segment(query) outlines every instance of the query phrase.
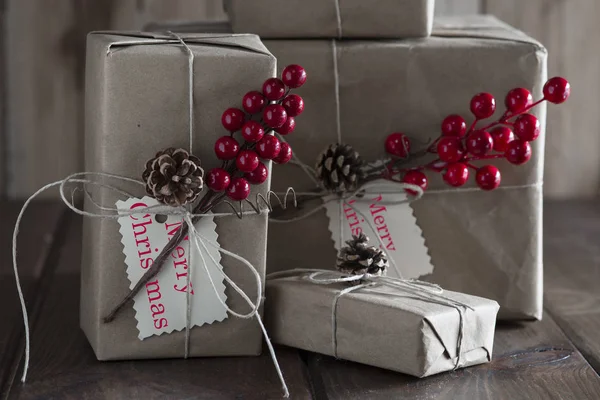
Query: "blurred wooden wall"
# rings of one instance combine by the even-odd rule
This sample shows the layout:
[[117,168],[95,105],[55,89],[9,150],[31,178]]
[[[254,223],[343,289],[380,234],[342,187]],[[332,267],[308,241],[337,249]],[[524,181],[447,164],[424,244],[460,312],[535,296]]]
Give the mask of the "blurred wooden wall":
[[[0,116],[2,131],[0,138],[0,196],[17,197],[27,196],[45,184],[82,169],[83,91],[85,35],[88,31],[111,29],[140,30],[146,23],[159,21],[225,19],[220,0],[0,0],[0,22],[3,39],[0,43],[0,77]],[[598,132],[600,114],[597,110],[600,96],[600,52],[598,39],[600,32],[600,1],[589,0],[437,0],[436,15],[487,13],[494,14],[537,38],[548,47],[550,55],[549,74],[567,76],[573,85],[573,97],[562,107],[550,106],[546,162],[545,192],[548,197],[559,198],[596,196],[600,180],[600,136]]]

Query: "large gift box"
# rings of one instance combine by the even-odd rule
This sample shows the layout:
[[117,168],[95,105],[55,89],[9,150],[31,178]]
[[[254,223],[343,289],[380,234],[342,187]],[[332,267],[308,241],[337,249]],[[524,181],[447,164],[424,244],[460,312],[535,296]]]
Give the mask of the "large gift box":
[[[310,72],[310,82],[298,91],[307,104],[296,131],[286,137],[300,160],[312,166],[320,152],[330,144],[340,141],[354,147],[367,162],[385,158],[384,139],[393,132],[402,132],[411,137],[416,151],[439,136],[441,122],[449,114],[461,114],[469,125],[473,119],[469,109],[470,98],[478,92],[490,92],[497,100],[496,119],[504,110],[502,103],[507,91],[517,87],[529,88],[535,100],[542,98],[542,88],[546,78],[547,53],[541,43],[490,16],[439,18],[430,38],[424,40],[350,41],[324,40],[265,40],[265,44],[282,65],[298,63]],[[542,187],[545,119],[546,109],[542,103],[531,111],[540,119],[542,135],[532,144],[533,156],[527,164],[516,166],[504,161],[492,160],[502,171],[502,185],[494,191],[479,191],[471,178],[467,186],[457,189],[445,185],[438,173],[429,174],[429,187],[422,198],[410,204],[423,235],[434,269],[421,278],[435,282],[450,290],[494,299],[500,303],[500,319],[542,318]],[[268,272],[294,268],[312,268],[316,260],[321,265],[335,265],[336,252],[326,211],[322,210],[307,218],[287,224],[271,224],[269,231],[268,256]],[[299,192],[314,190],[316,184],[297,165],[285,165],[278,169],[273,180],[273,190],[280,192],[291,185]],[[421,275],[412,275],[405,270],[405,277],[416,278]],[[340,125],[339,136],[336,119],[338,109]],[[419,268],[406,263],[399,268]],[[389,228],[379,232],[387,235]]]
[[435,0],[284,0],[225,0],[225,6],[231,20],[234,31],[242,33],[249,32],[258,34],[263,38],[394,38],[425,37],[431,33]]
[[[420,377],[491,361],[496,317],[498,305],[495,301],[454,292],[444,291],[437,297],[430,299],[389,287],[365,288],[340,296],[340,291],[347,290],[348,286],[343,284],[325,285],[316,284],[301,276],[268,279],[267,290],[266,320],[271,339],[277,343],[400,372]],[[424,288],[424,296],[428,295]]]
[[[255,35],[182,34],[181,37],[193,54],[193,131],[190,139],[189,92],[189,56],[179,38],[167,34],[106,32],[89,34],[87,47],[85,157],[86,170],[140,179],[147,161],[160,150],[171,147],[187,149],[193,143],[192,153],[200,159],[205,171],[220,165],[214,153],[215,140],[226,133],[221,125],[221,115],[228,107],[239,107],[243,94],[260,87],[265,79],[274,76],[277,62]],[[173,287],[161,287],[155,282],[146,286],[139,304],[135,302],[136,312],[130,303],[111,323],[104,323],[103,318],[128,292],[133,282],[126,272],[126,263],[119,225],[113,218],[86,218],[84,222],[81,299],[81,325],[99,360],[182,357],[186,354],[186,334],[183,326],[148,336],[138,330],[137,319],[154,318],[154,327],[163,329],[169,321],[162,319],[167,299],[164,291]],[[262,336],[257,320],[228,317],[221,311],[220,317],[190,329],[188,356],[205,356],[257,355],[261,352]],[[265,275],[267,215],[262,213],[242,217],[215,217],[212,232],[221,247],[246,259],[255,267],[262,281]],[[256,293],[255,276],[230,256],[216,254],[224,271],[245,293]],[[91,186],[84,210],[97,212],[98,207],[115,207],[117,200],[125,200],[117,192]],[[227,306],[238,312],[247,313],[250,307],[241,297],[223,286],[223,276],[215,275],[216,287],[224,291]],[[150,232],[150,223],[160,223],[159,219],[146,215],[133,218],[136,245],[147,243],[136,234]],[[178,248],[171,256],[177,260],[164,264],[166,269],[178,268],[178,280],[188,268],[183,249]],[[186,315],[186,295],[180,295],[169,311],[181,319]],[[214,297],[198,311],[209,311],[213,307],[222,307]],[[253,194],[265,194],[269,187],[269,181],[253,188]],[[125,189],[144,197],[143,187],[132,186]],[[209,284],[207,290],[195,286],[197,297],[213,291]],[[141,255],[161,248],[146,250],[143,245],[137,248]],[[200,276],[202,269],[194,264],[194,276]],[[142,268],[149,266],[148,258],[139,260]],[[169,236],[176,225],[171,224]]]

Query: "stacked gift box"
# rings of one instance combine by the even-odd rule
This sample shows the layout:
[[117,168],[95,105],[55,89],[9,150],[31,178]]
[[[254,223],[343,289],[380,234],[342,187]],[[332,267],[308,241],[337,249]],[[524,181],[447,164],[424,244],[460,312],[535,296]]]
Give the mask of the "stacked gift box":
[[[86,170],[134,178],[141,177],[145,166],[159,151],[170,148],[190,149],[200,159],[206,175],[210,169],[221,164],[214,153],[214,143],[225,131],[220,123],[223,111],[240,102],[245,92],[259,86],[275,73],[276,60],[255,35],[181,34],[193,56],[193,124],[190,138],[188,56],[177,39],[167,33],[95,32],[88,35],[86,74],[86,115],[85,156]],[[125,236],[124,227],[107,218],[86,218],[84,222],[82,276],[81,324],[99,360],[198,356],[256,355],[261,353],[262,337],[260,328],[253,319],[219,316],[218,321],[206,320],[206,324],[192,321],[191,326],[204,325],[191,330],[187,340],[184,325],[174,326],[175,319],[185,315],[185,293],[165,284],[182,270],[173,261],[178,255],[189,255],[190,245],[178,248],[155,279],[135,297],[134,307],[125,307],[122,314],[109,323],[102,321],[148,269],[147,258],[155,259],[162,247],[153,243],[157,236],[149,237],[153,228],[162,231],[174,229],[168,223],[146,215],[125,217],[126,223],[133,228],[136,244],[131,258],[124,255]],[[265,278],[267,214],[257,214],[236,218],[217,218],[212,231],[221,247],[242,257],[252,264],[261,280]],[[99,207],[114,207],[123,197],[123,193],[91,184],[85,204],[85,211],[97,212]],[[232,259],[222,256],[220,263],[223,270],[244,292],[254,293],[256,286],[255,277]],[[141,186],[128,183],[118,187],[132,194],[145,206],[153,205]],[[227,306],[246,312],[247,303],[230,290],[226,290]],[[265,195],[269,188],[269,181],[252,188],[253,192]],[[194,270],[196,279],[204,275],[197,255]],[[197,287],[195,296],[213,291],[207,280],[204,289]],[[213,307],[222,309],[213,296],[204,299]],[[145,331],[154,336],[143,339],[143,319],[149,324]],[[217,286],[223,285],[223,276],[214,277]],[[185,285],[185,273],[179,285]],[[104,177],[102,183],[113,184]],[[186,263],[184,269],[192,268]]]
[[[226,2],[233,32],[256,32],[278,60],[279,72],[288,64],[300,64],[308,71],[310,83],[297,90],[307,104],[296,130],[285,137],[298,159],[312,167],[320,153],[332,143],[340,142],[351,145],[366,161],[385,158],[384,141],[393,132],[403,132],[415,143],[429,144],[440,135],[442,121],[449,115],[463,115],[469,127],[474,118],[470,110],[471,97],[480,92],[491,93],[499,102],[494,120],[504,112],[501,101],[512,88],[527,88],[535,99],[540,99],[546,78],[547,51],[538,41],[491,16],[433,17],[433,1],[384,1],[375,3],[359,1],[312,1],[295,4],[264,0],[257,1],[231,0]],[[440,174],[429,175],[429,185],[423,197],[410,205],[428,252],[433,271],[411,265],[400,265],[403,277],[424,279],[440,285],[446,289],[496,300],[500,304],[499,319],[539,319],[542,315],[542,245],[541,228],[543,156],[546,107],[541,104],[530,111],[540,122],[540,137],[532,144],[532,158],[525,165],[514,165],[504,160],[491,161],[502,171],[502,186],[494,191],[479,190],[473,177],[459,189],[448,187]],[[296,278],[280,278],[267,283],[267,310],[275,340],[296,347],[332,354],[327,316],[334,289],[317,288]],[[273,273],[296,268],[334,268],[341,243],[331,225],[332,216],[324,209],[305,218],[297,218],[292,224],[269,223],[267,271]],[[342,306],[347,345],[350,351],[340,357],[395,369],[377,349],[364,349],[359,336],[372,333],[370,326],[395,317],[377,299],[361,293]],[[287,164],[278,169],[273,178],[272,189],[281,194],[289,185],[299,192],[314,190],[315,182],[299,165]],[[362,296],[367,299],[363,312],[349,304]],[[369,321],[363,329],[356,326],[357,312]],[[316,315],[326,326],[311,324]],[[413,331],[419,328],[403,326],[392,329]],[[426,368],[411,374],[424,376]],[[343,239],[350,239],[351,228]]]
[[[310,83],[298,91],[308,104],[293,135],[286,136],[299,159],[313,166],[319,152],[338,139],[336,114],[338,106],[341,140],[358,150],[366,161],[384,157],[384,140],[392,132],[403,132],[417,142],[428,143],[439,136],[441,123],[447,115],[460,114],[470,123],[469,101],[478,92],[488,92],[500,100],[510,89],[518,87],[528,88],[536,99],[541,98],[546,75],[546,51],[541,44],[493,17],[476,16],[437,19],[431,37],[418,39],[354,40],[262,39],[266,46],[278,59],[279,65],[302,64],[310,73]],[[408,277],[428,279],[449,289],[495,299],[501,304],[500,317],[504,319],[540,319],[542,314],[542,272],[541,219],[544,134],[532,144],[532,159],[524,165],[513,165],[503,160],[496,163],[502,172],[502,185],[495,191],[464,190],[477,187],[472,178],[460,189],[449,188],[437,173],[429,175],[429,186],[424,196],[411,204],[434,267],[431,275]],[[337,251],[333,246],[327,215],[323,211],[295,224],[272,224],[269,229],[268,270],[273,271],[294,267],[307,268],[316,260],[334,266]],[[301,193],[315,186],[297,166],[287,165],[279,169],[273,180],[273,190],[280,191],[290,184]],[[286,233],[290,229],[299,232],[311,231],[310,240],[287,240]],[[541,104],[531,111],[541,121],[541,132],[545,127],[545,105]],[[504,111],[499,103],[497,117]],[[310,258],[298,255],[311,254]]]
[[[441,123],[447,115],[458,114],[471,123],[470,100],[478,92],[489,92],[498,100],[496,119],[504,110],[500,102],[511,89],[521,87],[530,90],[535,100],[541,98],[546,76],[547,51],[539,42],[491,16],[445,17],[433,19],[433,1],[384,1],[377,5],[360,1],[326,1],[304,2],[300,8],[270,0],[251,2],[258,15],[251,12],[247,1],[233,0],[227,2],[234,32],[250,31],[259,33],[266,46],[277,57],[279,66],[299,63],[310,72],[311,83],[298,91],[308,104],[296,131],[287,137],[299,159],[313,166],[317,154],[339,138],[359,151],[364,160],[382,159],[385,138],[393,132],[403,132],[416,142],[427,143],[439,136]],[[502,173],[502,188],[491,192],[463,190],[477,187],[472,179],[459,190],[449,190],[439,175],[430,176],[428,194],[411,205],[424,238],[434,267],[431,274],[409,278],[425,278],[450,289],[495,299],[501,304],[501,319],[540,319],[542,314],[542,254],[541,222],[544,137],[546,107],[542,103],[531,111],[540,121],[540,138],[531,143],[533,157],[524,165],[512,165],[504,160],[496,162]],[[335,265],[336,252],[324,211],[294,225],[271,224],[269,235],[268,270],[276,271],[293,267],[307,268],[317,259],[327,265]],[[298,191],[311,190],[315,185],[299,168],[286,165],[274,175],[273,190],[280,191],[290,184]],[[290,229],[299,232],[311,231],[310,240],[287,240],[285,233]],[[269,14],[269,24],[256,16]],[[314,14],[324,19],[314,24]],[[310,253],[312,257],[298,257]]]
[[[333,143],[347,143],[366,161],[386,159],[384,143],[389,134],[401,132],[426,150],[440,134],[440,124],[449,115],[462,115],[470,125],[470,102],[473,95],[484,91],[501,100],[512,88],[529,88],[535,100],[541,98],[546,75],[546,49],[535,40],[490,16],[433,18],[434,0],[303,0],[227,0],[226,6],[234,33],[208,33],[204,26],[184,25],[185,34],[104,32],[91,34],[88,39],[86,105],[86,170],[136,177],[141,167],[159,150],[170,147],[187,148],[201,160],[206,171],[221,164],[214,156],[214,140],[224,135],[222,111],[230,107],[241,108],[245,93],[262,89],[264,80],[280,75],[288,65],[302,65],[309,79],[295,91],[305,104],[293,132],[278,137],[292,147],[296,162],[284,163],[251,193],[268,197],[268,189],[281,194],[292,186],[296,193],[313,193],[317,184],[309,173],[321,152]],[[545,118],[544,103],[530,111],[540,120],[540,137],[531,143],[532,155],[528,163],[516,166],[500,159],[485,160],[502,170],[502,185],[495,191],[480,190],[473,178],[459,188],[449,187],[439,174],[431,174],[423,197],[392,211],[386,223],[398,223],[394,211],[403,215],[413,237],[392,237],[404,251],[407,242],[422,247],[420,257],[403,256],[393,260],[389,278],[368,272],[360,279],[348,278],[347,271],[335,272],[345,240],[352,246],[363,246],[348,227],[331,228],[334,217],[324,208],[298,219],[308,205],[281,210],[292,222],[268,224],[265,212],[233,219],[215,218],[214,231],[220,247],[251,262],[266,294],[264,319],[274,342],[422,377],[491,360],[496,315],[504,319],[540,319],[542,312],[541,205]],[[93,219],[85,221],[82,284],[82,325],[99,359],[124,359],[205,356],[255,355],[261,353],[261,331],[253,319],[228,316],[193,325],[188,335],[182,327],[142,335],[139,319],[155,317],[156,308],[138,307],[149,299],[137,296],[135,305],[107,324],[102,320],[135,284],[129,269],[125,272],[124,240],[113,220]],[[223,256],[220,266],[245,293],[254,289],[253,275],[242,272],[233,257]],[[94,188],[86,199],[86,208],[114,206],[120,196]],[[224,299],[232,310],[246,305],[228,286]],[[393,226],[387,226],[378,237],[395,235]],[[188,101],[192,101],[193,124],[189,121]],[[383,259],[376,246],[367,248]],[[493,118],[501,117],[500,105]]]

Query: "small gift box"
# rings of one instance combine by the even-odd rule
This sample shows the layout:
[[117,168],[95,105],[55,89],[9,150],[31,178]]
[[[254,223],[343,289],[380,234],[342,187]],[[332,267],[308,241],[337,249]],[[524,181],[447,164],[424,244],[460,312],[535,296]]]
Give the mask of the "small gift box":
[[234,32],[253,32],[264,38],[397,38],[426,37],[431,33],[434,10],[434,0],[293,0],[282,1],[278,0],[226,0],[225,6],[231,20]]
[[[353,151],[357,151],[366,163],[387,158],[384,145],[389,134],[400,132],[410,138],[414,153],[426,149],[441,133],[441,123],[447,115],[458,114],[465,118],[467,128],[474,119],[469,107],[472,96],[480,92],[490,92],[497,100],[496,119],[504,112],[504,96],[513,88],[528,88],[534,100],[541,99],[546,75],[547,53],[541,43],[490,16],[439,18],[431,38],[381,41],[344,40],[264,40],[265,44],[283,64],[300,63],[310,71],[310,83],[298,92],[308,104],[302,116],[303,125],[287,138],[299,160],[313,168],[320,153],[333,143],[345,143],[355,150],[340,148],[323,153],[323,157],[333,160],[341,156],[352,170]],[[465,185],[456,189],[443,181],[441,173],[428,173],[429,185],[422,198],[407,205],[405,214],[397,213],[375,193],[361,216],[349,205],[339,213],[322,210],[309,214],[305,209],[317,207],[308,203],[290,217],[296,220],[286,224],[272,223],[269,228],[268,273],[293,268],[311,268],[315,262],[333,266],[341,224],[345,226],[345,239],[365,228],[368,215],[388,251],[403,249],[397,263],[403,277],[425,279],[451,290],[494,299],[502,306],[499,317],[503,319],[542,318],[542,184],[546,103],[541,103],[530,111],[539,121],[539,138],[531,143],[531,159],[523,165],[515,165],[499,158],[472,162],[477,166],[491,164],[500,168],[503,183],[494,191],[480,190],[475,181],[475,171]],[[299,193],[313,191],[319,183],[305,168],[289,165],[279,168],[273,179],[273,191],[280,192],[290,185]],[[424,249],[419,260],[410,259],[417,247]],[[405,236],[399,231],[418,227]]]
[[295,276],[267,279],[267,290],[266,321],[272,340],[277,343],[408,374],[418,377],[423,377],[459,368],[485,363],[491,361],[496,316],[499,306],[495,301],[440,289],[423,283],[407,282],[389,286],[364,287],[350,292],[348,284],[338,283],[324,284],[318,275],[334,277],[334,273],[320,274],[299,273]]
[[[102,321],[155,261],[155,256],[175,237],[185,215],[141,214],[127,214],[117,222],[109,218],[86,218],[84,222],[81,299],[81,325],[99,360],[213,356],[260,355],[262,344],[261,328],[255,319],[228,316],[225,307],[245,313],[250,309],[247,303],[227,285],[219,271],[204,269],[199,266],[218,264],[224,274],[251,298],[260,297],[265,273],[267,213],[245,214],[240,220],[234,216],[202,217],[201,226],[169,254],[163,270],[169,276],[154,278],[143,287],[132,307],[128,304],[112,322]],[[87,50],[85,160],[86,170],[99,174],[98,182],[110,184],[107,174],[146,180],[157,199],[172,191],[176,183],[194,185],[191,164],[198,164],[206,171],[224,164],[215,156],[215,140],[228,133],[222,126],[222,112],[230,107],[240,106],[244,93],[261,87],[264,81],[275,75],[276,61],[255,35],[210,34],[212,35],[99,32],[89,34]],[[123,190],[135,194],[135,198],[123,198],[123,193],[96,184],[88,188],[84,211],[95,212],[116,206],[125,212],[152,206],[157,202],[146,196],[141,185],[123,185]],[[152,177],[157,170],[162,174],[171,168],[174,176],[164,183]],[[252,188],[252,194],[266,195],[269,185],[267,181]],[[190,246],[204,249],[203,260],[189,248],[194,237],[203,239]],[[240,256],[253,266],[255,274],[238,264]],[[233,111],[223,125],[230,124],[242,111]],[[216,211],[233,214],[226,205]],[[189,332],[185,325],[186,318],[193,323]],[[201,323],[195,320],[197,311],[202,313]],[[172,148],[190,149],[192,155]],[[171,197],[165,200],[177,202],[177,198]],[[213,187],[208,179],[205,186]],[[186,191],[177,194],[188,196]]]

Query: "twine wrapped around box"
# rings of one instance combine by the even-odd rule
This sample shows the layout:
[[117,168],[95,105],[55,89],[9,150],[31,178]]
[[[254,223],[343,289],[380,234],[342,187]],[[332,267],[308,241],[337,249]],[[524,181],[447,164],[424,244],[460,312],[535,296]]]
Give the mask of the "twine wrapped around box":
[[425,282],[362,274],[348,277],[332,271],[308,269],[300,269],[267,275],[267,291],[266,322],[273,342],[420,377],[488,362],[492,356],[495,323],[498,305],[495,301],[443,290],[439,286]]
[[331,319],[332,331],[332,353],[334,357],[338,357],[337,333],[338,317],[338,302],[344,295],[367,288],[372,288],[381,286],[393,289],[398,295],[405,296],[428,302],[447,306],[456,309],[459,315],[459,331],[456,351],[458,355],[454,369],[461,368],[462,344],[462,339],[464,335],[464,311],[469,310],[474,311],[473,307],[465,303],[453,299],[444,295],[443,289],[439,286],[431,283],[409,279],[394,278],[383,275],[373,275],[368,273],[357,275],[348,275],[325,270],[296,269],[294,270],[271,274],[266,279],[272,279],[289,276],[299,276],[314,284],[321,285],[333,285],[341,283],[354,284],[339,291],[335,296],[333,300]]

